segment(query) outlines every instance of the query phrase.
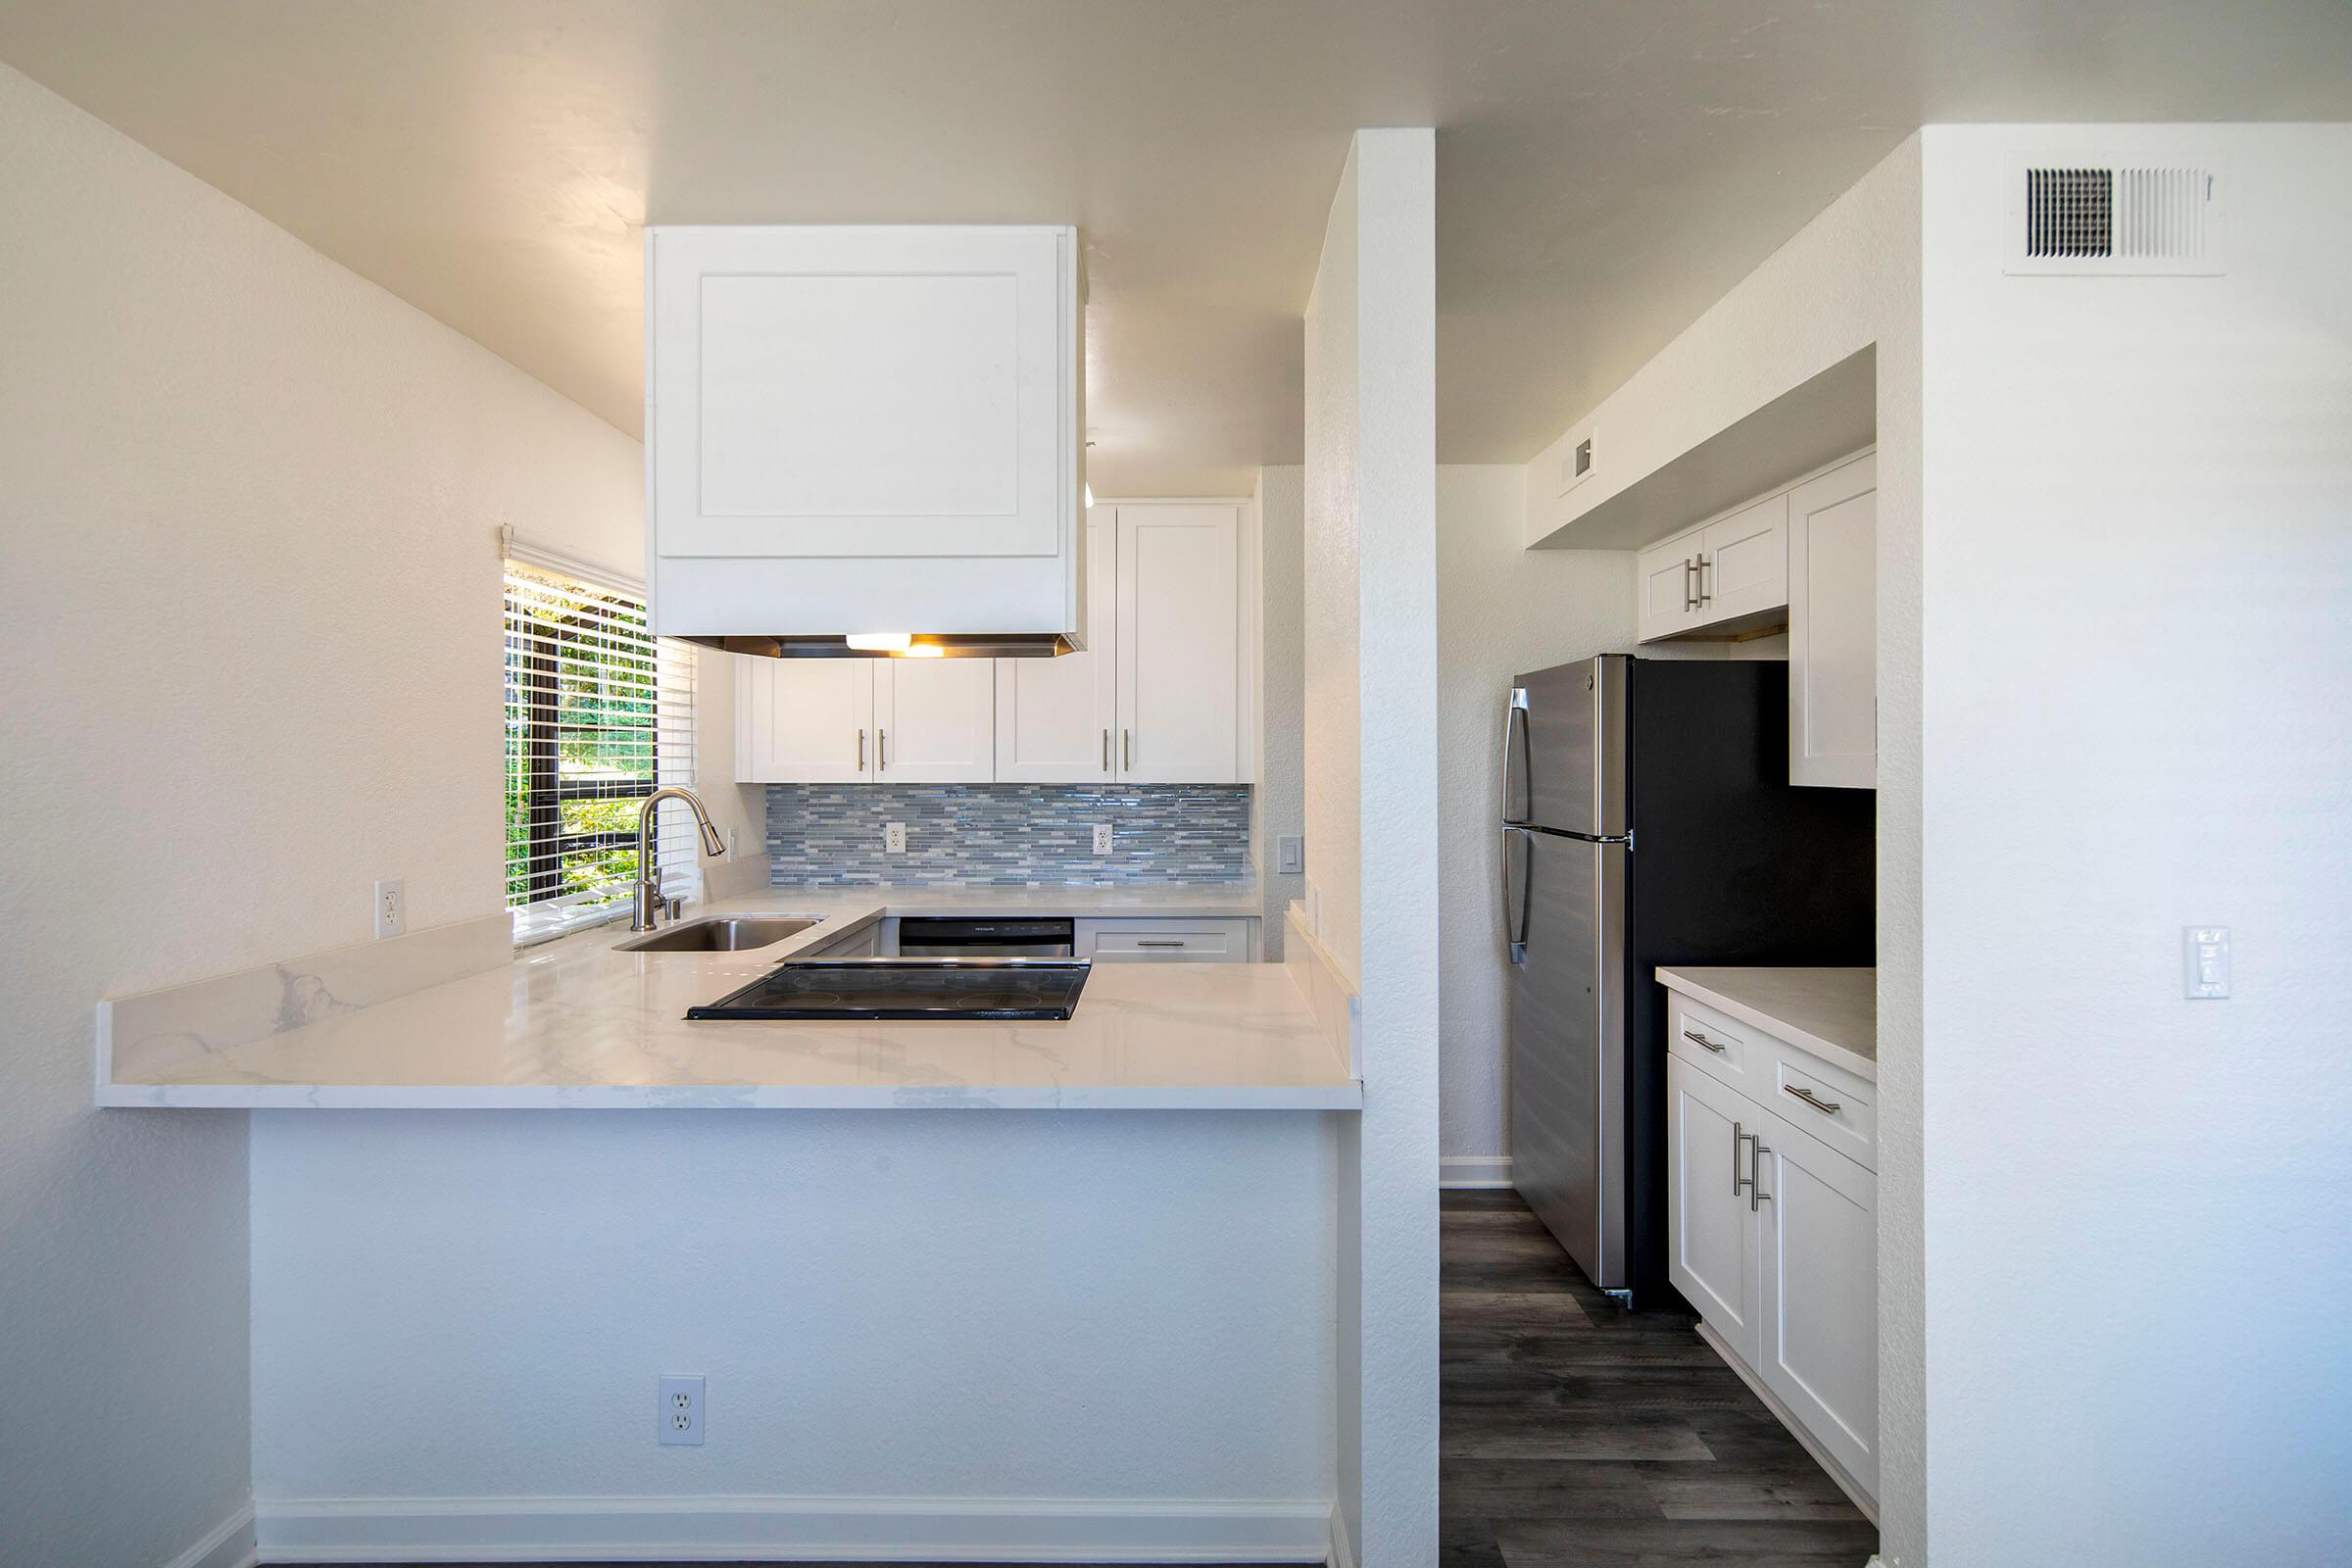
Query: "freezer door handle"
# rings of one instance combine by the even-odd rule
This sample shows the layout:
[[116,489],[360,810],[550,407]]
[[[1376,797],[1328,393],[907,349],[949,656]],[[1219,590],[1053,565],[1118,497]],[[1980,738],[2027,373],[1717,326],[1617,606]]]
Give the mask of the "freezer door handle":
[[1513,808],[1512,799],[1515,774],[1515,759],[1519,757],[1527,736],[1528,699],[1525,688],[1515,688],[1511,691],[1506,709],[1502,742],[1500,819],[1507,824],[1525,820],[1524,816]]
[[1525,960],[1530,903],[1529,881],[1525,875],[1520,878],[1516,900],[1513,894],[1513,848],[1525,848],[1529,841],[1526,829],[1506,826],[1502,831],[1502,869],[1501,878],[1503,925],[1506,942],[1506,956],[1512,964],[1523,964]]

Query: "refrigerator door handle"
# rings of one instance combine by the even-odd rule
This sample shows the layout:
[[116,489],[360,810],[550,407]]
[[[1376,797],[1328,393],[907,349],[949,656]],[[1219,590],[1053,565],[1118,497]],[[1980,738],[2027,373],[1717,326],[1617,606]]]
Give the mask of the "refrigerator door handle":
[[1525,820],[1512,809],[1512,790],[1514,778],[1514,761],[1527,735],[1528,719],[1528,697],[1525,688],[1513,687],[1506,709],[1502,742],[1500,819],[1507,824]]
[[1503,925],[1506,942],[1506,957],[1515,965],[1525,963],[1530,893],[1528,880],[1522,878],[1515,906],[1512,892],[1512,854],[1514,847],[1527,843],[1525,829],[1507,826],[1502,829],[1502,867],[1501,878]]

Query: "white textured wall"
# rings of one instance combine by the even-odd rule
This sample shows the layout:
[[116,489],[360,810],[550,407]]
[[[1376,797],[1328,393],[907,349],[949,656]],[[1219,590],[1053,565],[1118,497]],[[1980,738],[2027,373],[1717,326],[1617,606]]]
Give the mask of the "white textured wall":
[[247,1133],[243,1115],[89,1109],[93,1004],[103,995],[172,983],[367,938],[372,877],[405,877],[412,923],[424,926],[497,909],[501,895],[498,526],[635,530],[638,447],[553,393],[4,67],[0,70],[0,571],[11,595],[0,643],[14,690],[0,770],[9,867],[0,960],[0,1230],[7,1238],[0,1277],[0,1561],[163,1563],[243,1501],[248,1478]]
[[1516,466],[1445,466],[1438,468],[1439,715],[1437,754],[1440,768],[1443,1114],[1442,1147],[1448,1180],[1500,1180],[1508,1175],[1506,975],[1499,898],[1500,714],[1513,675],[1629,647],[1634,633],[1634,560],[1629,552],[1530,551],[1524,545],[1526,468]]
[[1530,484],[1525,538],[1539,538],[1865,346],[1877,346],[1880,752],[1878,891],[1881,1483],[1884,1556],[1891,1568],[1923,1568],[1927,1542],[1925,1281],[1926,1220],[1922,1187],[1921,818],[1920,290],[1920,141],[1907,140],[1730,292],[1596,410],[1575,423],[1529,466],[1531,473],[1557,473],[1562,443],[1590,423],[1606,429],[1611,467],[1572,492],[1573,509],[1563,508],[1548,486]]
[[[1926,132],[1926,872],[1928,1455],[1936,1567],[2342,1563],[2352,1532],[2352,1073],[2345,1060],[2346,932],[2352,925],[2352,126],[1935,126]],[[2100,280],[2003,276],[2003,157],[2020,148],[2072,156],[2226,161],[2226,277]],[[2184,1002],[2180,928],[2209,921],[2234,928],[2235,997]]]
[[[311,1497],[718,1496],[1313,1500],[1332,1494],[1333,1140],[1325,1117],[1272,1113],[258,1113],[255,1186],[255,1468],[264,1500]],[[708,1442],[698,1449],[655,1445],[655,1377],[668,1371],[708,1377]]]
[[[1431,129],[1359,130],[1333,204],[1306,322],[1307,822],[1310,880],[1318,881],[1321,927],[1339,959],[1360,972],[1364,1114],[1341,1127],[1339,1494],[1343,1521],[1363,1568],[1416,1568],[1435,1559],[1437,1538],[1438,983],[1438,858],[1435,390],[1435,158]],[[1318,721],[1317,703],[1343,700],[1335,670],[1354,681],[1352,722]],[[1318,842],[1355,858],[1315,868]],[[1344,802],[1361,816],[1337,825],[1323,815]]]
[[1304,400],[1302,673],[1303,677],[1302,790],[1308,904],[1322,946],[1353,980],[1362,968],[1357,909],[1360,902],[1358,548],[1356,521],[1357,356],[1355,164],[1353,151],[1336,193],[1304,326]]
[[1257,514],[1259,620],[1252,827],[1264,883],[1264,956],[1271,961],[1282,958],[1283,910],[1303,893],[1304,876],[1279,874],[1276,839],[1303,833],[1303,601],[1304,469],[1298,465],[1261,467],[1253,497]]

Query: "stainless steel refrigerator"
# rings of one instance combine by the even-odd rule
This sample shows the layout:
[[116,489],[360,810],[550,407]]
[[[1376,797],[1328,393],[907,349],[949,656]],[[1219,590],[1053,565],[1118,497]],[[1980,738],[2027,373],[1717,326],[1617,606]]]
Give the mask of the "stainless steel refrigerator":
[[1874,796],[1870,791],[1791,787],[1787,780],[1787,664],[1773,662],[1655,660],[1609,656],[1518,677],[1503,714],[1502,896],[1508,973],[1512,1182],[1594,1284],[1639,1305],[1673,1302],[1665,1253],[1665,1001],[1653,973],[1660,964],[1865,965],[1874,962]]

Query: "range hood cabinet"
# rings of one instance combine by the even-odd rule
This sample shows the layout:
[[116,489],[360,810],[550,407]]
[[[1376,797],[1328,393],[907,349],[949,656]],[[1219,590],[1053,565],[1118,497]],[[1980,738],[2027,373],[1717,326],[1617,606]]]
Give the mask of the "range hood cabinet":
[[1077,230],[1066,226],[663,226],[648,228],[648,584],[657,632],[766,657],[906,657],[846,646],[852,634],[908,632],[940,657],[1043,657],[1084,646],[1083,296]]

